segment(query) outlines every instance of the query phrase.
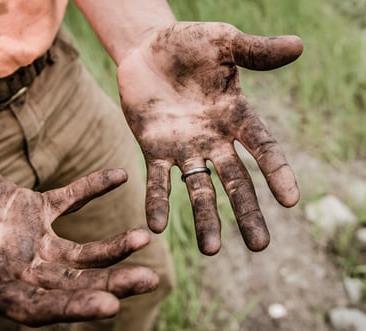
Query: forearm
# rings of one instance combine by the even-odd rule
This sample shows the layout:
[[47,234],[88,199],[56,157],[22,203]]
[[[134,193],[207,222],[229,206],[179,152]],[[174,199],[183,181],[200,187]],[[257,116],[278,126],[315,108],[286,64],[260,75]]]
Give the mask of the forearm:
[[84,14],[96,32],[109,53],[117,64],[118,64],[127,52],[138,45],[146,33],[150,30],[161,26],[165,26],[175,21],[174,15],[172,13],[166,0],[105,0],[101,1],[89,0],[76,0],[76,4]]

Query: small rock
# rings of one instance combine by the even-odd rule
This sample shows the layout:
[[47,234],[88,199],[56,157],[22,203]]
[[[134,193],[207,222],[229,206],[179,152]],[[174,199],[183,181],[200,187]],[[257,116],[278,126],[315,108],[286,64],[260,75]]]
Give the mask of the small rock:
[[362,228],[358,230],[357,229],[356,236],[357,240],[361,248],[366,249],[366,228]]
[[268,308],[268,313],[271,318],[275,320],[278,320],[283,318],[287,316],[288,313],[286,307],[281,304],[277,303],[273,303],[275,304],[271,304]]
[[364,208],[366,204],[366,182],[358,180],[353,180],[347,187],[347,191],[350,202],[350,204],[352,200],[352,205],[353,205],[358,208]]
[[357,309],[347,308],[334,308],[328,313],[329,317],[330,323],[336,331],[366,331],[366,315],[361,311]]
[[348,277],[344,279],[344,286],[347,294],[352,304],[356,304],[360,302],[362,298],[364,285],[362,281],[360,279]]
[[338,228],[345,226],[354,224],[358,221],[354,214],[344,203],[334,196],[329,195],[324,197],[317,201],[313,202],[309,204],[305,207],[305,212],[306,218],[315,224],[318,225],[325,235],[332,236]]
[[304,289],[308,288],[308,284],[309,285],[307,281],[303,276],[302,274],[290,273],[283,275],[283,277],[285,282],[298,288],[302,288]]

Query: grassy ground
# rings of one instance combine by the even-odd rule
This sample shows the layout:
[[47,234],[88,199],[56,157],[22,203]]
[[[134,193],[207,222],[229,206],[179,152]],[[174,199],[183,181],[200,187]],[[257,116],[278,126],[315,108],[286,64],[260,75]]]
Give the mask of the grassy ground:
[[[279,1],[267,0],[170,0],[172,7],[178,18],[184,20],[226,21],[249,33],[268,35],[283,34],[299,34],[305,41],[305,53],[299,62],[287,68],[268,73],[255,73],[244,71],[242,77],[246,91],[254,96],[258,93],[279,94],[286,100],[292,104],[296,115],[292,125],[298,134],[297,139],[307,148],[331,160],[362,158],[366,158],[366,109],[366,55],[362,58],[365,48],[362,42],[361,30],[365,25],[364,14],[360,15],[360,10],[366,7],[366,0],[356,0],[345,2],[338,0],[283,0]],[[200,304],[199,277],[200,261],[196,246],[192,223],[186,220],[192,217],[185,190],[176,172],[173,177],[172,208],[171,222],[166,235],[171,245],[176,267],[178,290],[173,293],[164,304],[162,315],[157,329],[160,331],[209,330],[209,313],[204,320]],[[72,4],[67,13],[65,22],[68,29],[74,34],[83,59],[107,93],[116,98],[115,68],[88,25]],[[231,218],[227,202],[220,188],[218,196],[224,220]]]

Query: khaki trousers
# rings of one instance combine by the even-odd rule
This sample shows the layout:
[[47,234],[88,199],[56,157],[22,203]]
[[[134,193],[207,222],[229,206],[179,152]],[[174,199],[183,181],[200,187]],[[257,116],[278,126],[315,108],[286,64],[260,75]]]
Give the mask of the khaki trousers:
[[[123,187],[94,201],[75,214],[66,216],[55,222],[54,228],[59,235],[78,242],[98,240],[132,228],[146,227],[144,204],[145,185],[142,179],[134,139],[123,117],[121,110],[104,94],[95,81],[82,65],[74,48],[64,37],[58,37],[52,49],[54,63],[46,68],[34,82],[25,96],[0,112],[0,174],[22,186],[42,191],[62,186],[77,178],[96,170],[106,168],[122,167],[128,172],[129,180]],[[151,330],[158,312],[160,302],[169,292],[173,286],[172,267],[168,251],[162,238],[154,235],[151,244],[128,259],[125,263],[135,263],[151,267],[160,275],[160,287],[153,293],[121,301],[121,313],[115,319],[104,321],[56,325],[46,330],[104,330],[145,331]],[[6,321],[7,325],[0,323],[0,330],[14,330],[20,327]]]

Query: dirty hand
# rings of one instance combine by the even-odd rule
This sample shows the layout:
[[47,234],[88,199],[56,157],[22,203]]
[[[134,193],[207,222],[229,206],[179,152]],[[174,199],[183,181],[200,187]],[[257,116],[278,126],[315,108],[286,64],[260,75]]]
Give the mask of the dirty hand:
[[79,244],[60,238],[53,232],[51,224],[58,217],[78,209],[91,200],[121,185],[128,178],[122,169],[100,171],[80,179],[65,187],[43,193],[34,192],[28,189],[20,188],[0,176],[0,313],[13,320],[32,326],[37,326],[53,323],[78,321],[111,317],[119,311],[119,301],[116,297],[121,298],[150,291],[157,287],[158,277],[150,270],[139,266],[104,268],[122,260],[148,243],[149,235],[145,230],[134,230],[103,241]]
[[[262,37],[245,34],[230,25],[221,23],[175,23],[169,27],[148,33],[139,47],[133,49],[120,63],[118,74],[122,107],[127,120],[144,153],[148,171],[146,205],[147,220],[152,231],[159,233],[166,227],[169,207],[168,200],[170,188],[170,168],[176,164],[184,174],[196,168],[205,167],[207,159],[212,161],[231,202],[242,235],[247,246],[254,251],[263,250],[269,243],[269,234],[259,207],[252,182],[248,173],[235,151],[233,144],[236,139],[254,156],[274,195],[281,204],[287,207],[295,205],[300,197],[294,175],[277,143],[254,112],[250,110],[246,98],[241,91],[237,66],[255,70],[270,70],[290,63],[301,55],[303,48],[302,42],[297,36]],[[193,209],[198,243],[201,252],[208,255],[215,254],[220,248],[220,222],[216,205],[215,193],[210,176],[202,172],[186,177],[186,183]]]

